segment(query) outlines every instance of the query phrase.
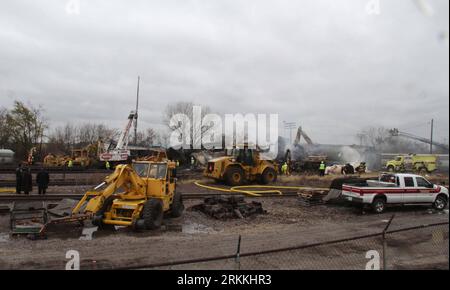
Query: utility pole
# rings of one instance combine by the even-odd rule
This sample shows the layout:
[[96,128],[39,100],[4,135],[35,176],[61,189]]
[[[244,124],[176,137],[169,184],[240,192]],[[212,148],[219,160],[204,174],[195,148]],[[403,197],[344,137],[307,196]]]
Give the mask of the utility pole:
[[138,76],[137,89],[136,106],[135,114],[134,119],[135,117],[134,124],[134,143],[137,147],[137,126],[138,114],[139,96],[140,77],[141,76]]
[[296,125],[296,123],[294,122],[289,122],[283,121],[284,125],[284,126],[285,131],[287,128],[289,131],[289,136],[290,144],[292,144],[292,130],[295,129]]
[[431,140],[430,145],[430,154],[433,154],[433,139],[434,123],[434,119],[432,119],[431,122],[431,131],[430,142]]

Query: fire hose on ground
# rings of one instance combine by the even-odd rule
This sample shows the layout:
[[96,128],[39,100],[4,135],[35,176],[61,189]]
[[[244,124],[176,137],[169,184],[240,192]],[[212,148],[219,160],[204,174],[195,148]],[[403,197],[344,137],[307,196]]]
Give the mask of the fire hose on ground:
[[[328,188],[318,188],[299,186],[278,186],[256,185],[252,185],[236,186],[229,188],[224,188],[215,186],[205,185],[198,182],[194,182],[195,185],[202,188],[217,191],[232,193],[241,193],[247,195],[256,197],[260,197],[266,194],[276,194],[283,195],[283,192],[280,190],[328,190]],[[258,189],[267,189],[265,190],[246,190],[251,188]]]

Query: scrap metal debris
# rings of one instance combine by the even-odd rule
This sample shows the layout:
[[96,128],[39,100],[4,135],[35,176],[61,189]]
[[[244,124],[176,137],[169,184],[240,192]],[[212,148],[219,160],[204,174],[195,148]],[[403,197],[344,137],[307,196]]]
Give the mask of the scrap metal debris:
[[328,195],[328,191],[322,190],[318,191],[314,191],[300,192],[298,194],[298,200],[301,205],[306,206],[311,206],[323,204],[326,202],[325,199]]
[[42,230],[46,223],[48,219],[48,215],[46,206],[44,202],[15,202],[12,206],[10,214],[10,219],[11,235],[17,235],[24,234],[29,236],[35,238],[42,236]]
[[217,219],[227,219],[238,218],[243,219],[254,215],[261,214],[265,214],[266,212],[263,208],[261,203],[253,201],[251,202],[246,202],[242,196],[215,196],[211,197],[205,198],[203,203],[193,206],[191,209],[195,211],[199,211],[204,213],[207,215]]
[[63,199],[54,207],[48,210],[50,214],[51,214],[58,217],[63,217],[68,216],[72,214],[72,210],[76,205],[78,202],[77,200],[69,199]]

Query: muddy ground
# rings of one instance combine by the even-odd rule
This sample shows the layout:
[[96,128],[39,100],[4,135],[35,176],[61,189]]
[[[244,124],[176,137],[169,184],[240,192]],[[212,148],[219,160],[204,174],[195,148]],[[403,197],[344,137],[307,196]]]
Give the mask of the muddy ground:
[[[77,224],[53,226],[49,228],[47,239],[34,241],[21,237],[14,238],[9,236],[9,215],[0,215],[0,269],[64,269],[67,261],[66,254],[68,250],[77,250],[80,255],[82,269],[130,267],[234,254],[237,247],[238,235],[242,236],[242,253],[302,245],[382,232],[392,214],[396,214],[391,229],[443,222],[448,222],[448,209],[442,212],[435,212],[426,206],[400,207],[391,207],[385,214],[375,215],[344,204],[333,204],[308,207],[300,205],[296,197],[283,197],[267,198],[247,198],[247,200],[260,201],[268,213],[245,219],[216,220],[198,212],[189,209],[202,200],[185,200],[186,211],[182,217],[175,219],[166,218],[162,230],[136,233],[126,228],[119,228],[115,230],[98,230],[93,233],[91,240],[86,240],[87,233],[96,229],[87,222],[83,228]],[[358,241],[269,255],[242,258],[241,269],[364,269],[366,261],[365,254],[370,249],[380,250],[381,242],[377,237]],[[390,242],[390,269],[427,268],[448,268],[448,225],[437,234],[433,232],[413,231],[392,238]],[[303,176],[279,177],[278,185],[286,185],[320,187],[328,187],[334,177]],[[166,269],[235,269],[236,265],[233,260],[216,262],[188,264],[161,268]],[[202,192],[217,193],[198,188],[191,179],[181,179],[178,184],[178,190],[185,193]],[[91,186],[51,187],[48,193],[84,193]],[[436,175],[428,178],[434,182],[448,185],[448,176]],[[203,183],[211,183],[207,180],[199,179]]]
[[[398,228],[438,222],[448,222],[448,210],[443,212],[435,212],[426,207],[393,207],[383,215],[364,214],[356,208],[344,205],[323,205],[312,207],[300,206],[296,198],[258,198],[250,200],[260,201],[268,213],[247,219],[216,220],[189,209],[192,205],[199,203],[199,200],[189,200],[185,202],[187,209],[181,218],[165,220],[162,230],[137,233],[125,228],[114,230],[103,230],[94,232],[91,240],[84,240],[83,235],[93,227],[87,223],[84,228],[77,225],[62,225],[50,227],[47,240],[32,241],[24,237],[13,238],[8,235],[9,215],[0,216],[0,269],[65,269],[66,251],[75,250],[80,253],[81,265],[83,269],[126,267],[233,254],[236,250],[238,237],[242,235],[242,253],[321,242],[382,231],[392,214],[397,213],[391,228]],[[379,246],[381,241],[371,240],[362,242],[341,244],[294,252],[298,257],[293,261],[288,257],[292,254],[283,253],[279,256],[268,260],[265,256],[243,260],[243,267],[260,269],[266,267],[272,269],[319,268],[323,269],[344,268],[364,268],[365,254],[369,249]],[[425,256],[420,252],[420,259],[431,259],[431,266],[448,267],[448,262],[442,266],[442,244],[438,247],[422,247],[419,251],[427,251]],[[188,269],[208,268],[227,269],[234,266],[233,262],[223,261],[210,264],[192,264],[170,267]],[[410,265],[417,263],[416,253],[404,244],[401,262]],[[417,240],[423,240],[423,232],[410,233],[407,241],[412,239],[417,248]],[[331,255],[340,260],[331,264],[325,258]],[[448,250],[448,225],[447,232],[442,236]],[[425,235],[425,240],[430,239],[430,235]]]

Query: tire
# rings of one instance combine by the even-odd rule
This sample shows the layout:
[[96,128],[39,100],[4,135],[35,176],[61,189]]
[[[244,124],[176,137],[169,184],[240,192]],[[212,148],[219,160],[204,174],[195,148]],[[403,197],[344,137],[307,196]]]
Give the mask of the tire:
[[181,216],[184,210],[184,205],[182,200],[182,196],[179,192],[175,192],[174,194],[172,203],[170,207],[170,216],[176,218]]
[[238,186],[242,184],[243,184],[244,178],[244,174],[242,169],[238,167],[232,167],[226,170],[226,183],[231,186]]
[[394,166],[388,166],[387,170],[389,171],[387,172],[395,172],[395,170]]
[[115,198],[114,196],[109,196],[104,202],[100,210],[94,215],[92,219],[92,223],[94,226],[98,226],[100,228],[106,228],[102,221],[104,218],[104,213],[108,211],[110,208]]
[[385,209],[386,205],[386,203],[384,199],[382,198],[375,198],[371,206],[374,213],[379,214],[383,213]]
[[447,198],[443,195],[438,195],[436,199],[433,204],[433,208],[440,211],[445,209],[447,205],[448,201]]
[[277,172],[272,168],[266,168],[263,173],[261,177],[261,183],[264,184],[268,184],[276,182],[277,178]]
[[161,200],[159,199],[154,199],[156,198],[148,200],[145,204],[144,203],[142,214],[142,218],[144,221],[145,228],[149,230],[154,230],[160,228],[162,224],[163,216],[163,204]]

